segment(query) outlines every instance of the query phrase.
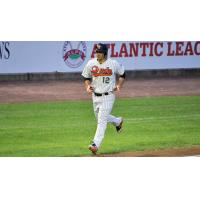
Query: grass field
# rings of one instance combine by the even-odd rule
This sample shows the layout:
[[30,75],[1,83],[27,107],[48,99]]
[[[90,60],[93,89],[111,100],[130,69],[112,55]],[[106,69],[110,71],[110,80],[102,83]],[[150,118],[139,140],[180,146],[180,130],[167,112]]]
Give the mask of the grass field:
[[[68,101],[64,102],[38,103],[14,104],[0,104],[0,156],[84,156],[91,155],[87,148],[88,145],[93,138],[96,127],[96,121],[94,117],[91,101]],[[112,113],[117,116],[123,116],[125,121],[124,126],[124,131],[120,134],[116,134],[115,128],[109,124],[107,129],[105,138],[101,147],[99,153],[114,153],[126,151],[151,150],[156,149],[161,149],[179,147],[188,147],[200,145],[200,96],[188,96],[184,97],[157,97],[126,99],[117,99]]]

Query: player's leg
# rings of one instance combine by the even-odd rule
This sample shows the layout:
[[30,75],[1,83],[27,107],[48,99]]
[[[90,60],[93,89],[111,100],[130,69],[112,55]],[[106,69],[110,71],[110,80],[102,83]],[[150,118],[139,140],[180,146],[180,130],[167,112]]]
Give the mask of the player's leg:
[[[99,108],[101,104],[101,102],[100,102],[98,97],[95,97],[94,94],[92,98],[93,100],[93,108],[96,119],[98,121],[99,112]],[[88,146],[90,147],[88,147],[90,151],[94,154],[96,154],[96,153],[98,150],[98,148],[94,141],[94,139],[91,144]]]
[[95,98],[93,101],[93,107],[94,113],[96,120],[98,120],[99,106],[98,102],[95,101]]
[[99,108],[98,117],[98,122],[96,131],[95,136],[93,141],[96,145],[99,148],[101,144],[104,137],[107,126],[107,120],[110,113],[111,113],[114,102],[114,100],[111,95],[106,96],[102,97],[102,103]]
[[[110,114],[109,113],[107,120],[108,123],[111,123],[115,126],[119,126],[120,122],[121,124],[122,118],[120,117],[116,117]],[[115,95],[112,96],[113,101],[115,101]]]
[[120,133],[122,129],[123,122],[123,118],[121,117],[116,117],[112,115],[109,115],[108,118],[108,122],[113,124],[115,126],[117,133]]
[[114,126],[118,126],[121,122],[122,121],[122,117],[116,117],[112,115],[109,115],[107,119],[108,123],[112,123]]
[[[123,118],[121,117],[116,117],[110,114],[109,114],[107,119],[108,123],[112,123],[115,127],[118,134],[122,129],[123,121]],[[113,95],[113,99],[115,100],[115,95]]]

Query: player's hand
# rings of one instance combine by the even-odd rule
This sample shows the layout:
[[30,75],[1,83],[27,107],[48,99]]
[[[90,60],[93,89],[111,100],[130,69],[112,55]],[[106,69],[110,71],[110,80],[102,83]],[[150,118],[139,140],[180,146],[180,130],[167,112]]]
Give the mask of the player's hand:
[[114,91],[120,92],[119,91],[121,90],[121,86],[120,85],[116,85],[115,89],[114,87]]
[[93,91],[93,87],[90,85],[88,85],[86,91],[87,89],[87,91],[90,95]]

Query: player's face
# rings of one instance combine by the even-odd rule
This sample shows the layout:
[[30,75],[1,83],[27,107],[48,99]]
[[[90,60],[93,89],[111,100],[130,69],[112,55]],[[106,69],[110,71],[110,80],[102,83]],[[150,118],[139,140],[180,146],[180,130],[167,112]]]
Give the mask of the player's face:
[[97,58],[99,61],[103,61],[105,58],[105,57],[103,53],[97,53],[96,56],[97,54]]

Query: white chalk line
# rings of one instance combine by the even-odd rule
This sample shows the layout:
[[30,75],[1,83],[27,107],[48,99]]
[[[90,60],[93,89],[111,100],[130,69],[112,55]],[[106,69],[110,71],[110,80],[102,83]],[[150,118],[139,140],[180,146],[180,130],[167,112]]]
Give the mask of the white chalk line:
[[187,118],[192,119],[198,119],[200,116],[200,114],[190,114],[186,115],[182,115],[168,116],[154,117],[150,117],[134,118],[125,118],[125,121],[130,122],[130,123],[133,122],[147,121],[160,120],[176,119],[183,119]]

